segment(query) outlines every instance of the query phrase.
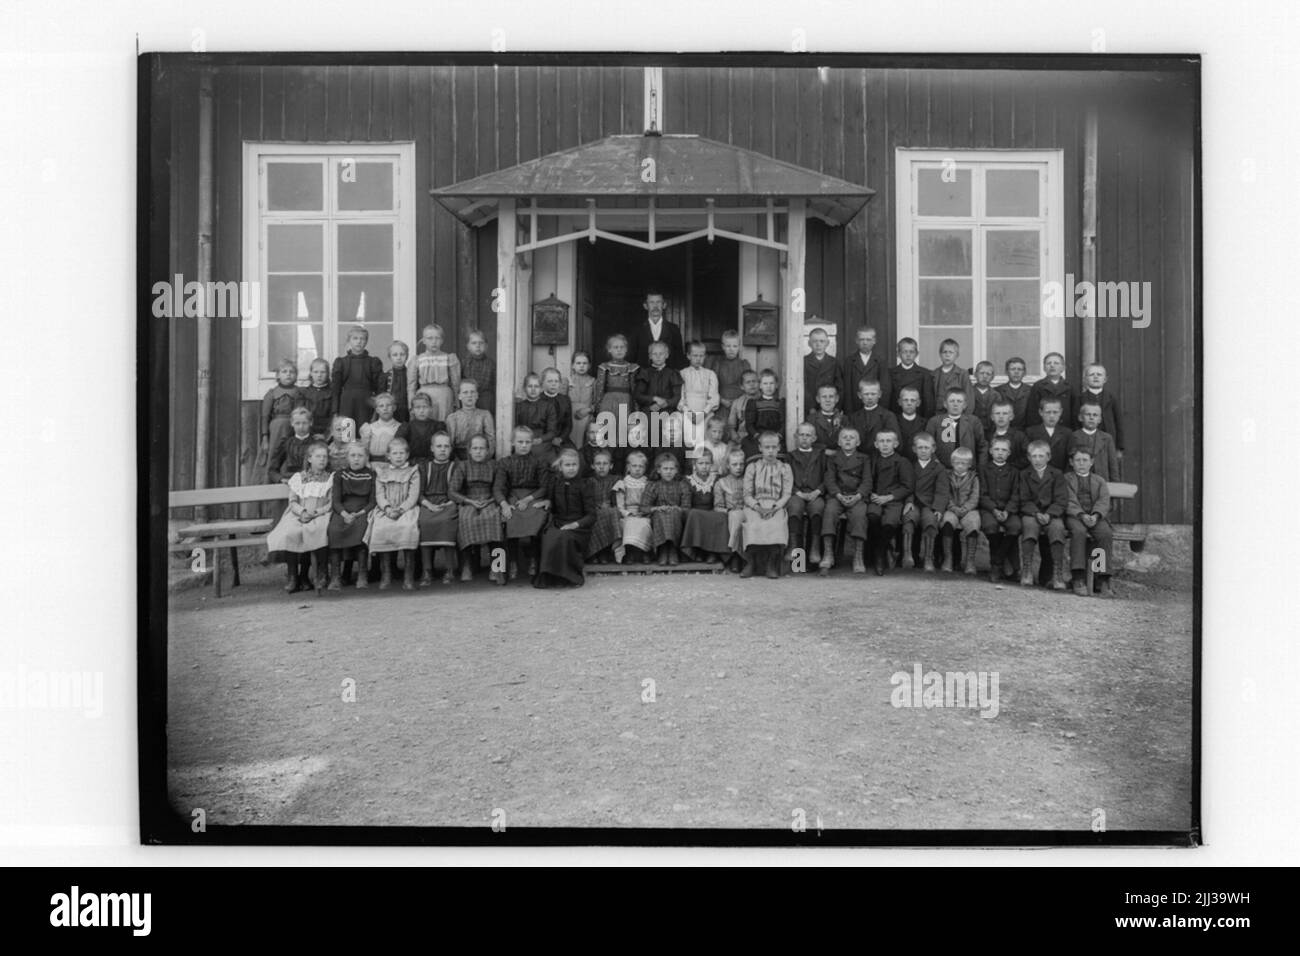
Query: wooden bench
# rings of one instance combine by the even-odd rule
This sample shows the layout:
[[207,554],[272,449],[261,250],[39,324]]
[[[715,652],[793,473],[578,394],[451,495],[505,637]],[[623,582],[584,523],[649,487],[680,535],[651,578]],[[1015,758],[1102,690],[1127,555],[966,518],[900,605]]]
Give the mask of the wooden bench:
[[[211,551],[214,596],[220,597],[222,593],[222,552],[229,549],[233,574],[232,586],[240,585],[237,548],[264,545],[266,534],[275,524],[275,519],[267,518],[248,519],[221,519],[188,524],[178,529],[179,541],[169,545],[169,552],[200,552],[204,566],[208,564],[206,556]],[[287,501],[289,487],[283,483],[180,491],[169,493],[169,509],[226,506],[273,501]]]
[[[1147,529],[1145,524],[1134,524],[1116,525],[1112,523],[1114,541],[1127,541],[1132,552],[1139,553],[1144,549],[1147,536]],[[1138,485],[1124,482],[1108,482],[1108,489],[1112,502],[1135,499],[1138,491]]]

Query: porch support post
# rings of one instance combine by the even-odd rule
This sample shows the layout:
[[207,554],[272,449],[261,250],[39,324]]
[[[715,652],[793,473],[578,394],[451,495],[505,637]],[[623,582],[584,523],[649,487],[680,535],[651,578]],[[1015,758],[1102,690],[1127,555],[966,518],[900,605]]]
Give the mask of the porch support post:
[[497,368],[496,402],[495,406],[496,446],[498,456],[509,453],[511,430],[513,426],[513,404],[514,374],[516,367],[516,318],[518,310],[514,300],[517,294],[516,227],[515,199],[501,198],[498,211],[498,273],[496,290],[497,308],[496,362]]
[[787,237],[788,249],[784,279],[784,301],[782,312],[785,326],[781,340],[781,360],[786,410],[786,448],[795,447],[795,433],[804,416],[803,401],[803,365],[800,347],[805,313],[806,217],[806,200],[791,198],[789,202]]
[[[207,69],[200,71],[198,97],[198,198],[197,221],[197,281],[206,290],[212,277],[214,224],[215,220],[214,162],[215,124],[213,82],[213,73]],[[211,317],[207,315],[206,304],[196,320],[196,397],[194,487],[198,489],[208,488],[209,456],[212,412],[211,389]],[[207,509],[196,509],[195,518],[201,522],[205,519]]]
[[[1082,278],[1091,288],[1096,289],[1097,233],[1098,134],[1098,113],[1095,106],[1090,106],[1085,113],[1084,147],[1082,239]],[[1097,361],[1096,338],[1096,309],[1082,319],[1081,368]],[[1073,295],[1072,290],[1066,290],[1067,295]]]

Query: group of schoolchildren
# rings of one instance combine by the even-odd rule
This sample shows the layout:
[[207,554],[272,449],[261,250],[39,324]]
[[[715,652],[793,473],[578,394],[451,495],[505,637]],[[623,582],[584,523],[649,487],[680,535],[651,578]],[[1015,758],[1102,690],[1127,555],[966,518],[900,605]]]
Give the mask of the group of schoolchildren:
[[[289,507],[268,537],[268,550],[287,564],[286,591],[368,588],[371,556],[379,558],[379,589],[394,587],[399,556],[404,590],[433,583],[472,580],[479,565],[501,586],[525,573],[535,587],[583,584],[586,563],[704,562],[746,576],[779,577],[800,552],[824,577],[834,567],[842,521],[854,573],[886,574],[891,565],[973,574],[980,533],[988,539],[992,582],[1019,571],[1021,585],[1032,586],[1034,550],[1041,555],[1038,583],[1065,591],[1067,567],[1081,597],[1092,548],[1111,549],[1108,482],[1117,479],[1122,453],[1122,419],[1102,365],[1088,365],[1080,390],[1066,382],[1063,356],[1047,354],[1042,378],[1027,385],[1024,359],[1006,361],[1006,383],[993,387],[993,363],[960,368],[958,342],[944,340],[936,369],[920,367],[915,339],[900,340],[897,364],[887,367],[876,352],[874,329],[858,330],[855,352],[839,360],[828,354],[829,335],[813,329],[804,366],[806,420],[797,427],[795,448],[785,448],[785,406],[774,371],[755,372],[741,355],[738,333],[724,333],[721,356],[709,358],[702,342],[690,343],[683,369],[670,368],[667,344],[650,345],[648,367],[629,361],[626,337],[611,336],[606,359],[593,372],[588,355],[576,351],[567,383],[557,368],[526,376],[514,405],[509,449],[494,448],[496,370],[481,332],[470,334],[464,359],[442,351],[443,331],[426,326],[413,364],[406,344],[392,343],[389,369],[366,351],[368,333],[360,326],[348,332],[348,351],[331,365],[318,358],[301,388],[295,363],[285,361],[263,403],[262,434],[269,479],[288,483]],[[647,413],[615,441],[604,423]],[[1096,577],[1100,594],[1111,596],[1108,573]]]

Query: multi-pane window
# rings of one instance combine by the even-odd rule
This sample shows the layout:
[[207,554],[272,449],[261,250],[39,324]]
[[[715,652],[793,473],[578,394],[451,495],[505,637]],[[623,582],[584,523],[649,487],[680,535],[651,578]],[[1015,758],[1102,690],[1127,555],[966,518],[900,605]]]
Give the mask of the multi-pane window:
[[290,146],[246,143],[245,272],[260,281],[260,323],[245,332],[245,398],[256,398],[274,382],[276,366],[286,357],[298,362],[300,381],[306,383],[311,362],[318,357],[331,361],[345,350],[347,330],[360,324],[370,331],[369,351],[386,360],[389,346],[396,337],[413,346],[415,318],[413,259],[412,147],[405,145]]
[[899,335],[918,339],[923,365],[936,365],[941,341],[953,338],[961,347],[960,364],[972,368],[980,359],[992,361],[1001,379],[1005,361],[1014,355],[1025,358],[1031,379],[1040,374],[1042,356],[1050,351],[1063,351],[1063,320],[1042,315],[1044,283],[1060,279],[1062,236],[1060,166],[1058,153],[941,151],[898,150],[898,253]]

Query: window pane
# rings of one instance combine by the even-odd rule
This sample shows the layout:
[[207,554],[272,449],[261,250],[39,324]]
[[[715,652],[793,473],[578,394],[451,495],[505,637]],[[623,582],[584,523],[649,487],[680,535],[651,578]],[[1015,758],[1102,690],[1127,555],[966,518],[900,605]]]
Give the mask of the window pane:
[[[385,368],[389,367],[388,350],[394,338],[392,323],[375,323],[370,321],[359,323],[349,320],[340,322],[337,340],[337,355],[344,355],[347,351],[347,333],[355,325],[361,325],[366,328],[370,335],[367,344],[369,354],[382,358]],[[411,367],[412,354],[408,359],[408,368]],[[408,351],[412,345],[408,341]]]
[[990,279],[987,283],[987,323],[990,327],[1003,326],[1039,326],[1041,313],[1041,288],[1038,279]]
[[921,279],[919,283],[919,323],[924,326],[931,325],[955,325],[968,326],[972,324],[972,281],[964,279]]
[[393,290],[394,280],[392,275],[343,275],[338,278],[337,294],[339,325],[365,322],[393,322]]
[[991,230],[986,233],[986,275],[991,277],[1040,276],[1039,231],[1001,230]]
[[266,316],[268,323],[318,322],[323,320],[323,281],[320,275],[273,275],[267,277],[268,303]]
[[986,214],[990,216],[1023,216],[1036,217],[1040,215],[1039,192],[1039,171],[1032,170],[986,170]]
[[268,347],[266,358],[268,372],[274,373],[279,362],[286,358],[297,361],[300,381],[307,380],[311,361],[318,357],[323,357],[322,351],[324,340],[323,325],[315,323],[267,325]]
[[920,328],[917,337],[921,356],[920,361],[928,367],[932,368],[940,365],[939,353],[941,342],[946,339],[953,339],[959,343],[960,351],[957,364],[968,369],[974,365],[976,360],[971,358],[972,352],[973,330],[967,329]]
[[1018,356],[1026,360],[1030,377],[1036,377],[1036,370],[1040,367],[1041,347],[1040,332],[1038,328],[991,330],[987,332],[989,350],[985,358],[993,362],[999,375],[1003,374],[1005,363],[1010,358]]
[[918,190],[917,205],[919,216],[971,216],[971,169],[922,168],[918,172],[917,186]]
[[302,163],[272,162],[267,164],[267,194],[268,210],[308,211],[324,211],[323,177],[323,165],[318,162]]
[[937,230],[923,229],[918,231],[919,262],[918,274],[924,276],[942,276],[946,275],[971,276],[971,250],[972,238],[970,230]]
[[298,225],[268,225],[267,230],[267,272],[319,272],[323,270],[323,224]]
[[342,224],[338,225],[339,272],[365,271],[393,271],[393,224],[381,224]]
[[354,162],[341,161],[338,166],[338,206],[340,210],[391,210],[393,206],[393,164],[389,162]]

